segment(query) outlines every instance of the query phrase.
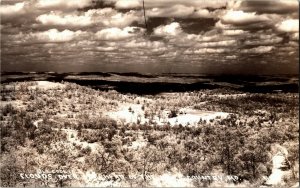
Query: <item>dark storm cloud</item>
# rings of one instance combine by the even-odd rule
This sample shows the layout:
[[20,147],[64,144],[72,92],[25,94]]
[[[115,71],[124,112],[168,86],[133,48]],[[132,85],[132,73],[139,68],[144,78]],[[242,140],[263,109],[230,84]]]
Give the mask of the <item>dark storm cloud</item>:
[[231,69],[247,73],[247,68],[243,69],[241,67],[254,67],[265,66],[264,71],[271,73],[276,69],[296,73],[292,69],[297,66],[299,33],[298,4],[297,0],[277,1],[244,1],[222,0],[209,1],[203,0],[145,0],[146,24],[144,20],[141,0],[22,0],[18,1],[1,1],[0,13],[1,17],[1,64],[3,70],[12,70],[18,68],[26,70],[56,70],[66,71],[70,69],[90,71],[113,70],[128,70],[145,71],[150,70],[163,71],[171,67],[172,71],[199,71],[205,72],[216,68],[215,72],[220,72]]

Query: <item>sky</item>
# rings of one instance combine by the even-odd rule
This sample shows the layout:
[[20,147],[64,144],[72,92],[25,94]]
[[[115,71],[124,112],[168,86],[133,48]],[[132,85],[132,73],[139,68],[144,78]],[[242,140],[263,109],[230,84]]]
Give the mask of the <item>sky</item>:
[[190,73],[213,74],[298,74],[299,68],[299,5],[297,0],[144,0],[146,23],[142,6],[142,0],[0,0],[1,32],[1,71],[37,71],[74,72],[128,72],[151,73]]

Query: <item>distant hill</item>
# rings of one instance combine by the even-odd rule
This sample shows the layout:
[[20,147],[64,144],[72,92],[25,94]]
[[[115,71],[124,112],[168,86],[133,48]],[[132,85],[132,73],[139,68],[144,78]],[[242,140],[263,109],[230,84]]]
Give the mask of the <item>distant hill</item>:
[[107,72],[109,73],[95,72],[67,73],[41,72],[37,73],[33,72],[29,73],[19,72],[3,72],[1,75],[1,83],[3,84],[11,82],[28,81],[52,81],[59,82],[64,81],[71,82],[86,86],[89,86],[95,89],[107,90],[114,89],[120,92],[126,93],[149,94],[154,94],[164,92],[178,92],[193,91],[203,89],[213,89],[220,88],[224,89],[228,88],[243,92],[260,93],[287,92],[298,92],[299,86],[299,78],[293,75],[260,76],[230,75],[214,75],[180,74],[169,74],[155,75],[135,73],[134,72],[126,73]]

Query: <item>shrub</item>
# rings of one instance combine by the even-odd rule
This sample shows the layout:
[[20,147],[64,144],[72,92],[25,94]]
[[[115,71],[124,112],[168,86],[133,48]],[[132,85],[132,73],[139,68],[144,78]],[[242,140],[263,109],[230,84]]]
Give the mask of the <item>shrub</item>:
[[17,111],[16,110],[13,106],[12,104],[8,104],[6,105],[2,108],[2,112],[3,116],[7,116],[9,113],[11,115],[16,114]]
[[175,110],[171,110],[169,116],[168,114],[168,118],[178,117],[177,116],[177,111]]

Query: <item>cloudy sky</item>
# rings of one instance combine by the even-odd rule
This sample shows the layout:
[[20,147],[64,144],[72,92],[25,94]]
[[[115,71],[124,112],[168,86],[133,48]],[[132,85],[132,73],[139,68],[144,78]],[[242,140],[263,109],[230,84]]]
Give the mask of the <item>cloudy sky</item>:
[[293,74],[298,73],[299,61],[298,45],[299,39],[299,17],[298,10],[299,6],[297,0],[184,0],[144,0],[147,28],[143,15],[142,0],[0,0],[1,30],[1,71],[57,71],[61,72],[100,71],[155,73],[167,72],[200,73],[209,73],[218,74],[222,73],[239,74]]

